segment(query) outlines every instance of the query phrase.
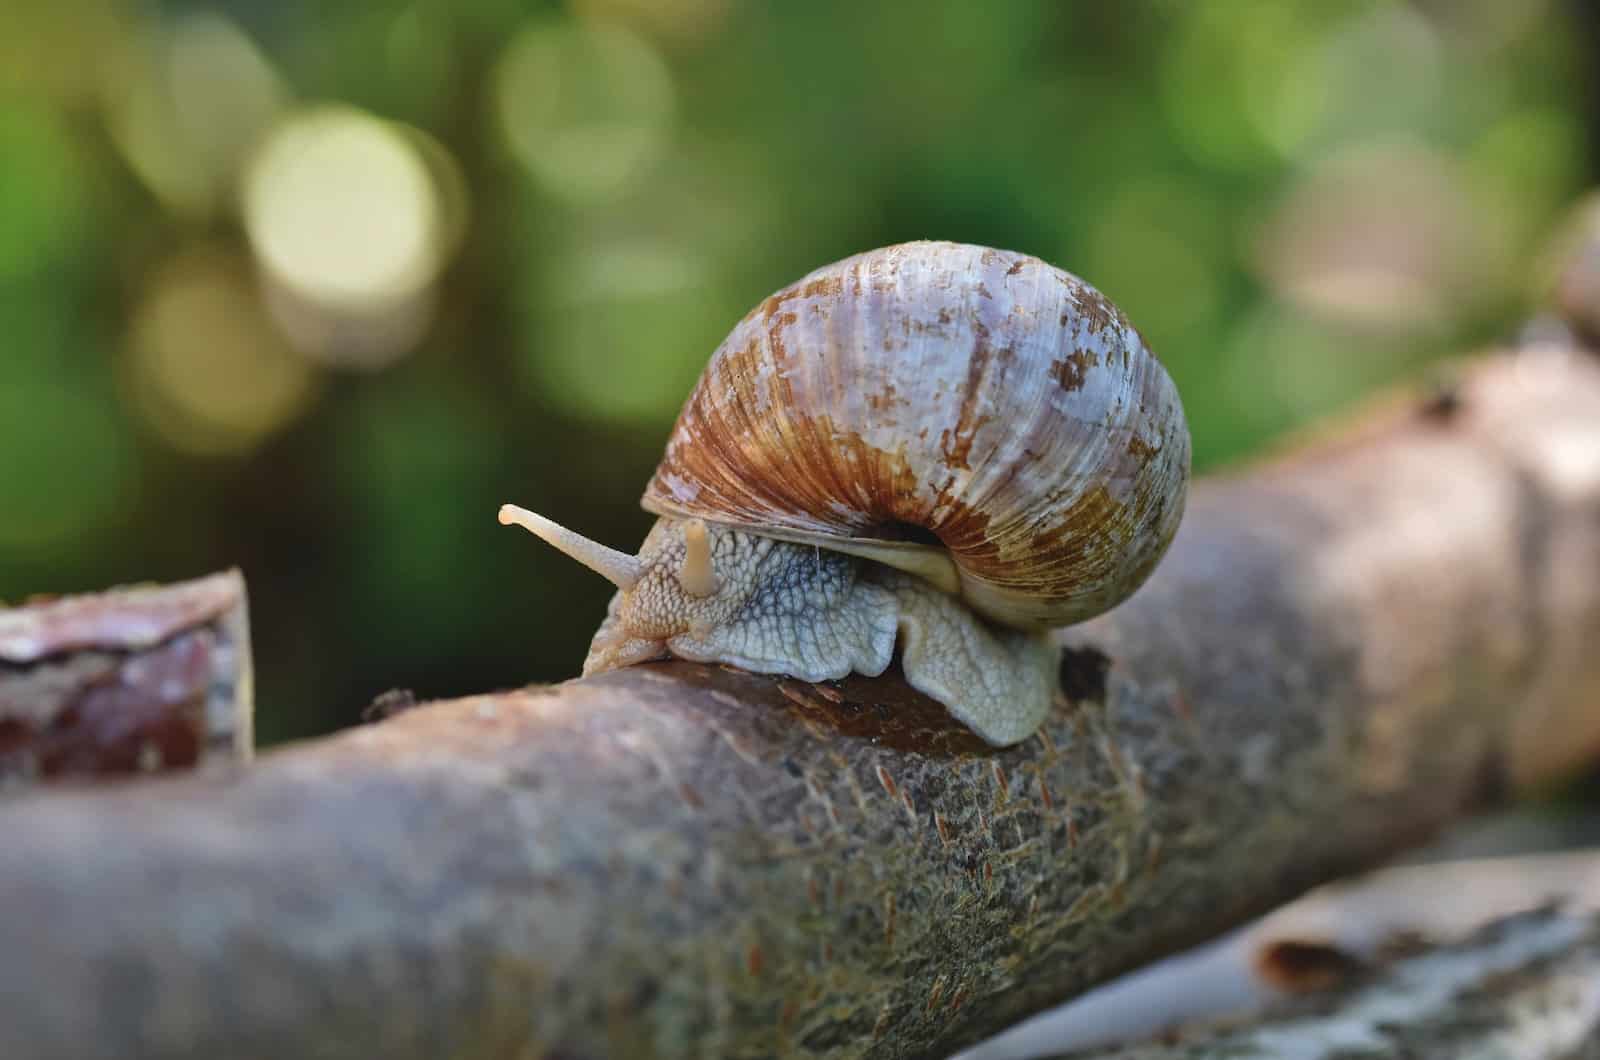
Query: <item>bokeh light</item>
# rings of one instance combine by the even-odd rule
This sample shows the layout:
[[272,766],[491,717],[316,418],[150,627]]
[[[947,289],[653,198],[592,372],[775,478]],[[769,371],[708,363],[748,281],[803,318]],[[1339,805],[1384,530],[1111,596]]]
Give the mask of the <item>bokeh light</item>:
[[202,455],[246,451],[293,420],[307,405],[315,391],[314,371],[285,344],[255,295],[247,266],[214,249],[195,249],[156,270],[132,321],[129,375],[133,394],[146,419],[175,447]]
[[603,21],[627,24],[672,47],[690,49],[703,46],[722,32],[737,0],[573,0],[573,10],[586,21]]
[[275,129],[252,161],[244,187],[243,212],[251,242],[271,290],[269,303],[286,331],[304,351],[334,363],[375,366],[407,351],[418,341],[429,318],[431,286],[460,236],[463,222],[459,181],[452,184],[457,200],[453,210],[442,209],[437,159],[432,169],[418,145],[427,139],[350,107],[324,106],[295,115]]
[[1483,292],[1481,263],[1492,259],[1504,249],[1491,243],[1495,234],[1472,204],[1454,160],[1414,145],[1382,145],[1330,157],[1303,173],[1262,231],[1259,275],[1285,299],[1306,309],[1380,328],[1399,330],[1439,329],[1449,325],[1457,305],[1469,304]]
[[243,159],[282,109],[287,92],[275,70],[249,37],[233,22],[215,13],[197,11],[149,32],[118,67],[108,69],[105,84],[109,127],[132,168],[169,207],[179,212],[205,216],[226,203]]
[[549,329],[548,337],[526,361],[527,382],[548,401],[580,410],[592,418],[665,423],[675,414],[711,351],[745,310],[719,298],[704,258],[668,246],[639,244],[605,247],[571,258],[561,277],[551,284],[550,297],[540,316]]
[[551,195],[578,202],[601,200],[621,194],[641,178],[667,145],[674,108],[674,88],[670,71],[652,44],[622,25],[544,17],[522,28],[502,56],[495,74],[494,102],[506,142],[515,156]]
[[1340,144],[1413,134],[1430,128],[1437,116],[1443,84],[1442,46],[1435,25],[1409,6],[1352,6],[1344,17],[1304,34],[1285,58],[1273,91],[1254,94],[1247,109],[1262,138],[1287,159],[1306,160]]

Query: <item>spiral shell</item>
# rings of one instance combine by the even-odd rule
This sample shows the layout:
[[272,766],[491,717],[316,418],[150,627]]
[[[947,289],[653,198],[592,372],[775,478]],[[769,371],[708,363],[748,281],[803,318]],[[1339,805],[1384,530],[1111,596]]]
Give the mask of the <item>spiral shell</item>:
[[1162,557],[1182,516],[1190,465],[1189,435],[1175,385],[1122,313],[1084,281],[1028,255],[947,242],[916,242],[874,250],[817,270],[751,310],[717,349],[683,409],[641,504],[655,514],[701,519],[775,537],[853,551],[880,546],[884,555],[947,552],[957,572],[959,594],[978,612],[1007,626],[1034,628],[1070,624],[1108,609],[1132,593]]

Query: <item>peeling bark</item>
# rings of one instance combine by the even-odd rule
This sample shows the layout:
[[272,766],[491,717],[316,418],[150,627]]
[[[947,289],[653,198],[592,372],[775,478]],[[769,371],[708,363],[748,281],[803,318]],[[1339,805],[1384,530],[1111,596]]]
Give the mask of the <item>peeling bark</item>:
[[1416,1060],[1579,1060],[1600,1056],[1600,917],[1544,912],[1515,915],[1486,927],[1469,940],[1413,954],[1343,988],[1287,1005],[1244,1026],[1187,1031],[1172,1042],[1105,1051],[1060,1054],[1056,1060],[1273,1060],[1287,1056],[1312,1060],[1387,1060],[1396,1056]]
[[0,1056],[469,1057],[786,1056],[938,1057],[1126,970],[1210,937],[1320,882],[1378,862],[1469,811],[1595,759],[1600,738],[1600,365],[1583,354],[1533,349],[1468,369],[1449,410],[1411,403],[1238,476],[1199,483],[1173,550],[1143,590],[1112,614],[1063,633],[1062,696],[1040,735],[1013,749],[990,750],[890,676],[818,686],[681,663],[641,666],[554,686],[426,705],[357,731],[271,754],[228,777],[152,781],[117,792],[29,796],[0,810]]
[[252,750],[253,688],[244,581],[235,571],[172,586],[131,588],[34,602],[0,611],[0,787],[13,788],[36,781],[192,768],[208,761],[249,757]]

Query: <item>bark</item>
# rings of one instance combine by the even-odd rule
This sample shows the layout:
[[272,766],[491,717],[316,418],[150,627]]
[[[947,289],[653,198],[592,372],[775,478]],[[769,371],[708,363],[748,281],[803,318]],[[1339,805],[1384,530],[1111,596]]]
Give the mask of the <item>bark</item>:
[[1272,1060],[1287,1056],[1313,1060],[1385,1060],[1396,1056],[1415,1060],[1577,1060],[1600,1057],[1600,917],[1544,912],[1515,915],[1489,926],[1468,941],[1429,949],[1399,960],[1349,986],[1284,1007],[1245,1026],[1186,1032],[1175,1041],[1092,1053],[1059,1054],[1089,1060]]
[[1039,736],[1006,751],[989,750],[891,677],[821,687],[688,664],[647,665],[564,684],[417,707],[377,725],[265,757],[231,777],[152,781],[113,795],[67,792],[0,807],[0,1055],[307,1057],[940,1056],[1119,973],[1234,926],[1317,883],[1377,862],[1466,812],[1594,759],[1600,736],[1600,365],[1580,353],[1533,349],[1471,367],[1451,400],[1392,407],[1304,450],[1236,476],[1198,484],[1177,543],[1148,585],[1114,613],[1063,633],[1062,697]]
[[0,786],[14,788],[38,781],[193,768],[206,762],[248,757],[252,750],[253,686],[244,581],[236,571],[172,586],[127,588],[98,594],[42,600],[0,611]]
[[[1215,941],[1140,968],[960,1054],[955,1060],[1027,1060],[1060,1055],[1099,1056],[1098,1050],[1125,1049],[1128,1056],[1280,1054],[1266,1043],[1285,1033],[1281,1055],[1319,1056],[1318,1042],[1348,1046],[1352,1043],[1328,1032],[1327,1023],[1362,1027],[1362,1035],[1384,1043],[1380,1055],[1408,1055],[1367,1015],[1372,997],[1404,1003],[1407,1034],[1461,1021],[1464,1005],[1481,1008],[1481,999],[1465,996],[1465,987],[1489,974],[1482,968],[1449,985],[1444,973],[1457,974],[1484,957],[1480,947],[1467,947],[1465,964],[1452,957],[1438,967],[1412,958],[1457,945],[1528,914],[1557,912],[1580,920],[1600,915],[1600,849],[1432,861],[1399,866],[1322,887]],[[1527,840],[1545,831],[1526,816],[1499,822]],[[1379,989],[1362,994],[1374,974],[1383,973]],[[1289,998],[1320,994],[1304,1004],[1284,1005]],[[1570,940],[1564,936],[1555,949],[1565,951]],[[1586,922],[1576,927],[1579,934],[1593,930]],[[1183,1047],[1164,1052],[1157,1044]]]

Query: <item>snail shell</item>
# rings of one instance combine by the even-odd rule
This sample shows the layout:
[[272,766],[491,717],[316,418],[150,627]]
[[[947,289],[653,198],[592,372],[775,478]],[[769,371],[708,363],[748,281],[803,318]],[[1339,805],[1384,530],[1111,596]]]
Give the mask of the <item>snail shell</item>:
[[583,666],[586,675],[669,655],[818,681],[885,670],[899,642],[906,679],[992,744],[1014,744],[1036,730],[1053,701],[1055,650],[1041,631],[1111,609],[1140,585],[1164,554],[1182,517],[1190,465],[1189,437],[1176,387],[1121,312],[1083,281],[1032,257],[963,244],[918,242],[875,250],[825,267],[769,298],[744,318],[717,350],[689,398],[641,503],[660,517],[636,556],[613,550],[513,505],[502,507],[501,522],[519,524],[610,579],[619,588]]
[[683,410],[641,504],[657,515],[689,517],[864,556],[944,583],[984,617],[1018,629],[1061,626],[1104,612],[1134,592],[1164,554],[1181,519],[1190,467],[1189,436],[1176,386],[1119,309],[1077,277],[1026,255],[948,242],[916,242],[874,250],[827,266],[768,298],[745,317],[717,349]]

